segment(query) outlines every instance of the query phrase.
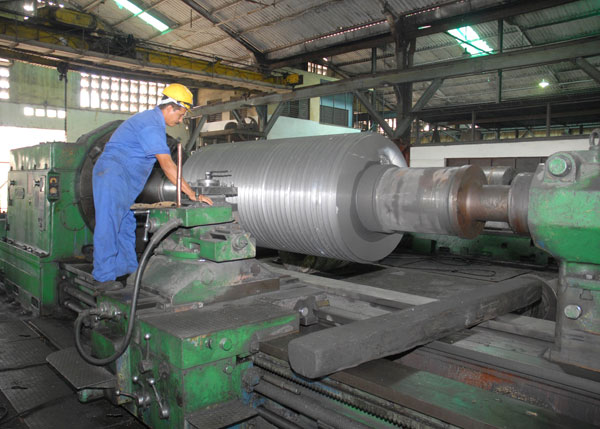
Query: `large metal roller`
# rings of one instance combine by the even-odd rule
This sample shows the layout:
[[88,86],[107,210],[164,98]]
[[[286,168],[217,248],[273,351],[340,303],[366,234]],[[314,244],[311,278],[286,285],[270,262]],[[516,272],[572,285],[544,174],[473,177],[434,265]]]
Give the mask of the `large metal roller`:
[[[526,233],[527,181],[518,176],[512,185],[489,185],[481,168],[474,166],[439,168],[408,168],[396,146],[379,134],[362,133],[212,145],[201,148],[184,165],[184,178],[193,185],[209,171],[227,170],[232,176],[224,179],[238,186],[239,196],[230,202],[237,203],[240,224],[253,234],[260,246],[293,252],[359,262],[372,262],[387,256],[398,243],[403,232],[419,232],[454,235],[466,238],[476,237],[482,230],[486,221],[508,222],[517,232]],[[151,177],[142,195],[143,200],[174,199],[174,186],[161,177]]]
[[183,176],[191,184],[203,178],[206,171],[228,170],[233,177],[224,179],[238,186],[238,198],[231,200],[238,204],[239,220],[242,226],[252,233],[261,246],[294,252],[361,262],[377,261],[391,252],[400,241],[402,235],[370,231],[363,226],[358,217],[356,206],[355,193],[360,178],[369,167],[381,165],[407,166],[396,145],[382,136],[371,133],[347,134],[213,145],[199,149],[184,165]]

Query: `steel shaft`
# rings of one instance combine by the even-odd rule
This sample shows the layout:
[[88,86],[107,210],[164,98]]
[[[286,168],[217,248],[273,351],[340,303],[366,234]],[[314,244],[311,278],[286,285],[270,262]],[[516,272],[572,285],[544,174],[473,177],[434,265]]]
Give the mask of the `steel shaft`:
[[489,285],[457,296],[337,327],[315,332],[293,340],[288,344],[288,354],[293,370],[303,376],[314,378],[323,376],[376,359],[403,352],[412,348],[446,336],[451,333],[516,310],[538,301],[541,297],[543,281],[535,277],[522,276],[499,283]]

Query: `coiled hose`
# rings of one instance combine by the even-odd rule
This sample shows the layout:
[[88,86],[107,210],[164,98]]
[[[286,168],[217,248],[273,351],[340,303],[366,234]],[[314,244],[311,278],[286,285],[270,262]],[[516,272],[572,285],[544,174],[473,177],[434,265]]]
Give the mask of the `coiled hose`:
[[75,322],[75,344],[79,353],[84,360],[92,365],[103,366],[113,362],[119,358],[127,348],[130,342],[133,330],[137,303],[141,282],[142,274],[153,251],[157,244],[169,233],[182,224],[182,219],[174,218],[168,221],[157,230],[153,235],[140,260],[135,277],[134,288],[127,329],[125,337],[113,355],[106,358],[99,359],[87,354],[84,350],[81,343],[81,326],[85,318],[91,316],[102,316],[105,314],[98,308],[87,309],[80,313]]

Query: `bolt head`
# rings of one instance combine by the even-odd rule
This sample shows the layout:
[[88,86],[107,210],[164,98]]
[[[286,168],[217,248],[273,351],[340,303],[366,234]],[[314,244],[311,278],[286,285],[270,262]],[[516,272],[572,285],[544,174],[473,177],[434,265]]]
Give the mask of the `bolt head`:
[[309,311],[307,307],[303,307],[298,310],[300,314],[302,317],[306,317],[309,313]]
[[223,338],[219,343],[221,348],[225,351],[229,351],[232,347],[232,341],[228,338]]
[[567,175],[571,169],[571,160],[563,156],[560,155],[553,157],[549,160],[548,165],[548,170],[552,175],[560,177]]
[[578,319],[581,315],[582,311],[581,307],[575,304],[570,304],[566,306],[565,305],[564,312],[565,316],[570,319],[574,320]]
[[229,365],[226,365],[223,370],[225,374],[227,374],[229,375],[233,373],[233,366]]

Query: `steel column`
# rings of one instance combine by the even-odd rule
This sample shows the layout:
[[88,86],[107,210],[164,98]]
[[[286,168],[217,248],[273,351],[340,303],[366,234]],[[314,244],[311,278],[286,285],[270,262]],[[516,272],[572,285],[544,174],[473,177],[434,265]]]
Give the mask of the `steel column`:
[[267,139],[268,134],[271,130],[279,117],[285,106],[285,102],[280,102],[277,106],[275,110],[268,121],[266,123],[263,131],[265,139],[266,137]]
[[414,113],[422,109],[431,99],[436,92],[441,86],[444,80],[443,78],[435,78],[429,86],[423,93],[419,99],[413,107],[409,116],[404,118],[398,122],[394,136],[394,138],[399,138],[409,128],[412,121],[414,117]]
[[376,109],[362,92],[357,90],[353,93],[359,100],[363,105],[374,120],[381,126],[385,133],[390,139],[394,138],[394,131],[388,124],[383,116],[379,114]]

